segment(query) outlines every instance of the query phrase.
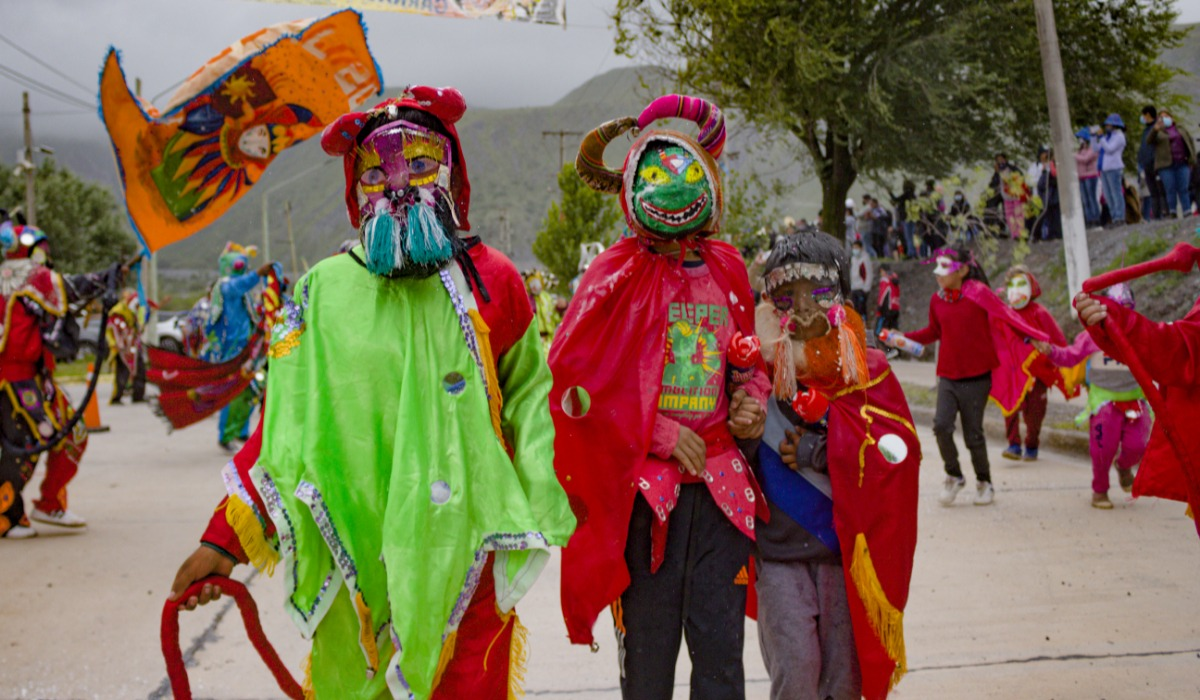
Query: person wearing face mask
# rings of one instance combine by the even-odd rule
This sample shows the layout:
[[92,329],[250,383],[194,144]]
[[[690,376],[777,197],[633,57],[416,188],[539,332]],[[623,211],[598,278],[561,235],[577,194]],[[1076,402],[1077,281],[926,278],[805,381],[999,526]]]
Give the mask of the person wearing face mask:
[[1194,142],[1190,134],[1182,124],[1176,122],[1168,110],[1164,109],[1159,111],[1157,118],[1147,137],[1147,142],[1154,146],[1154,164],[1157,174],[1161,178],[1165,192],[1165,205],[1163,216],[1172,218],[1176,217],[1176,206],[1179,206],[1179,216],[1187,217],[1191,212],[1191,202],[1188,189],[1191,175],[1191,169],[1196,160],[1196,152]]
[[1107,204],[1113,225],[1123,225],[1125,221],[1125,200],[1123,186],[1123,174],[1124,170],[1123,153],[1126,144],[1125,125],[1119,114],[1113,113],[1106,118],[1103,125],[1103,132],[1094,140],[1099,154],[1098,165],[1104,198]]
[[[1048,387],[1061,383],[1061,376],[1053,366],[1041,358],[1035,358],[1029,365],[1028,388],[1019,406],[1005,418],[1008,447],[1002,454],[1003,459],[1036,461],[1038,457],[1041,429],[1048,405]],[[1053,345],[1066,345],[1065,335],[1049,311],[1035,300],[1041,295],[1041,288],[1035,276],[1024,266],[1018,265],[1009,269],[1005,278],[1005,293],[1008,304],[1028,324],[1043,331]],[[1021,422],[1023,416],[1025,424],[1024,452],[1022,455]]]
[[1165,197],[1161,180],[1157,174],[1155,162],[1156,151],[1155,144],[1149,142],[1149,137],[1158,119],[1158,112],[1154,105],[1145,105],[1142,110],[1140,119],[1143,126],[1143,130],[1137,156],[1137,164],[1142,184],[1149,193],[1142,200],[1142,217],[1147,220],[1162,218],[1166,212]]
[[1045,341],[1049,337],[1019,317],[988,287],[986,275],[968,248],[960,246],[936,251],[934,273],[939,287],[930,300],[928,326],[901,336],[924,345],[939,341],[936,373],[938,377],[937,398],[933,429],[947,476],[938,502],[949,507],[965,484],[954,439],[955,420],[961,418],[965,443],[970,454],[977,481],[975,505],[991,505],[994,499],[983,419],[989,396],[1010,413],[1018,402],[1011,379],[1017,374],[1024,359],[1018,352],[1026,336]]
[[[368,111],[345,114],[327,126],[321,138],[323,151],[344,161],[346,210],[360,240],[347,253],[323,259],[297,282],[273,332],[264,415],[260,428],[223,471],[228,496],[217,508],[199,547],[179,568],[170,597],[177,601],[192,582],[212,573],[229,575],[235,564],[249,562],[262,569],[284,568],[288,613],[312,646],[309,665],[314,698],[506,699],[520,693],[524,631],[514,609],[548,561],[550,546],[564,546],[576,522],[553,470],[554,429],[549,413],[550,377],[523,281],[510,260],[477,239],[458,235],[469,230],[470,185],[456,125],[467,107],[458,89],[412,86]],[[208,586],[180,604],[186,610],[214,599]]]
[[756,330],[776,378],[762,438],[739,442],[753,463],[769,507],[770,519],[760,519],[755,552],[758,634],[774,700],[877,700],[886,696],[905,670],[903,623],[916,540],[920,446],[904,394],[881,351],[867,348],[863,320],[844,300],[854,270],[836,239],[820,231],[779,238],[765,265],[765,296],[756,311]]
[[[680,646],[686,639],[691,665],[691,696],[739,700],[745,693],[743,658],[748,561],[755,537],[755,515],[767,509],[736,440],[761,436],[770,382],[753,348],[754,302],[745,262],[736,248],[715,238],[725,209],[718,160],[725,145],[725,120],[717,105],[687,95],[663,95],[637,114],[606,121],[583,137],[575,168],[589,188],[619,197],[632,236],[612,245],[588,268],[552,345],[548,361],[554,377],[550,408],[556,431],[554,464],[581,524],[563,553],[561,599],[570,642],[590,645],[597,617],[608,610],[616,633],[621,697],[631,700],[669,698],[674,690]],[[624,154],[624,167],[607,166],[604,152],[623,132],[642,130]],[[656,120],[673,116],[698,127],[698,135],[650,127]]]
[[1098,200],[1099,171],[1097,166],[1099,155],[1092,145],[1091,134],[1087,128],[1082,128],[1075,134],[1079,142],[1079,146],[1074,155],[1076,162],[1081,197],[1085,220],[1085,224],[1088,228],[1099,227],[1101,219],[1101,212]]

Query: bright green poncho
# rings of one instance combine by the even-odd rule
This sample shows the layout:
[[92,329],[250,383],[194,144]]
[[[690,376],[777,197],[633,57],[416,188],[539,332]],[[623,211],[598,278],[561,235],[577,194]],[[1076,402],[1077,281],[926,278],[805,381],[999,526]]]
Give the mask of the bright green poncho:
[[[499,361],[499,374],[505,402],[501,421],[517,455],[512,461],[494,431],[474,333],[465,309],[472,301],[456,268],[425,279],[385,279],[371,274],[347,254],[322,261],[301,280],[273,335],[262,454],[252,474],[278,532],[290,613],[305,636],[339,634],[347,647],[361,650],[364,682],[384,671],[393,697],[430,696],[444,639],[455,631],[489,552],[494,552],[497,601],[502,613],[511,610],[545,565],[549,545],[566,545],[575,521],[553,471],[553,428],[546,400],[551,382],[534,327]],[[344,626],[317,629],[343,583],[361,621],[356,634],[346,634]],[[323,672],[345,675],[345,669],[324,669],[314,654],[312,673],[316,682]],[[378,658],[393,648],[401,650],[389,658]]]

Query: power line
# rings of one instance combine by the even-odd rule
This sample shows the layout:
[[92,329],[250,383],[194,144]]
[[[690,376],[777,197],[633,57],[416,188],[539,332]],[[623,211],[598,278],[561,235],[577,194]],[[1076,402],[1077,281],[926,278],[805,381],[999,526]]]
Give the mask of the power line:
[[78,82],[69,76],[38,58],[32,53],[19,46],[11,40],[0,34],[0,40],[16,49],[30,59],[77,87],[81,89],[90,96],[96,92],[96,87],[88,87]]
[[6,66],[0,64],[0,74],[30,89],[71,105],[90,109],[94,109],[94,105],[56,89]]

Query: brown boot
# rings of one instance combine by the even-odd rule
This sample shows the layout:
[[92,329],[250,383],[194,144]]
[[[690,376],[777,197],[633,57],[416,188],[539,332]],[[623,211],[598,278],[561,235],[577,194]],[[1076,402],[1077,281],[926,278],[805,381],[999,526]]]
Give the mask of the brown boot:
[[1122,469],[1118,468],[1117,470],[1120,487],[1127,493],[1131,493],[1135,475],[1132,469]]
[[1113,505],[1108,496],[1107,493],[1093,493],[1091,504],[1093,508],[1104,509],[1112,509]]

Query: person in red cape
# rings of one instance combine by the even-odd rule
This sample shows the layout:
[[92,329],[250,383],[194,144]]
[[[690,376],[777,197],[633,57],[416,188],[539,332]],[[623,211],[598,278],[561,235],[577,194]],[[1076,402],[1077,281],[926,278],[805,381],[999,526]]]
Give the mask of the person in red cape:
[[[584,275],[548,355],[554,379],[550,405],[556,429],[556,468],[579,525],[563,555],[561,601],[570,639],[577,644],[593,643],[592,627],[602,609],[611,606],[618,639],[622,693],[625,698],[669,698],[682,634],[686,636],[692,663],[692,698],[740,698],[744,696],[743,648],[747,574],[744,570],[753,540],[756,514],[766,512],[752,474],[734,441],[760,433],[769,384],[762,367],[733,367],[726,357],[735,334],[753,335],[753,297],[744,262],[735,247],[710,238],[719,228],[724,207],[717,159],[725,141],[724,120],[716,106],[697,98],[669,94],[656,100],[637,117],[609,121],[586,135],[575,164],[582,179],[595,190],[619,195],[628,227],[635,233],[598,256]],[[603,147],[633,126],[642,129],[619,171],[604,166]],[[658,118],[681,117],[701,125],[699,138],[648,127]]]
[[1200,413],[1200,298],[1180,320],[1165,323],[1152,321],[1135,311],[1099,293],[1109,286],[1162,270],[1189,271],[1200,259],[1200,249],[1180,242],[1173,251],[1162,258],[1112,272],[1088,280],[1073,301],[1081,321],[1097,345],[1106,353],[1129,366],[1155,412],[1156,418],[1146,451],[1133,483],[1133,496],[1150,496],[1186,502],[1200,535],[1200,456],[1200,432],[1190,428]]
[[920,445],[904,394],[882,351],[866,348],[864,322],[849,303],[849,262],[839,241],[824,233],[807,232],[779,238],[766,264],[764,302],[758,307],[756,327],[776,377],[764,435],[755,452],[756,468],[770,508],[770,519],[761,523],[757,534],[756,583],[760,645],[771,678],[773,698],[883,699],[906,671],[903,621],[916,543]]
[[947,476],[939,502],[949,507],[965,484],[953,435],[955,417],[961,415],[965,443],[970,454],[977,481],[976,505],[990,505],[994,499],[986,441],[983,429],[983,415],[989,399],[998,404],[1006,417],[1020,405],[1031,380],[1024,367],[1035,350],[1026,339],[1047,341],[1048,335],[1024,321],[989,288],[985,274],[968,248],[961,246],[935,251],[935,274],[940,289],[930,298],[929,326],[900,336],[924,345],[940,340],[937,364],[938,392],[933,428]]
[[[362,153],[358,147],[371,131],[399,120],[415,121],[448,138],[452,168],[448,185],[454,226],[458,235],[453,262],[467,281],[492,353],[487,369],[500,386],[493,403],[505,413],[493,416],[509,441],[510,456],[517,461],[530,448],[522,446],[537,426],[522,422],[521,413],[509,414],[516,405],[530,406],[537,394],[533,375],[546,372],[528,361],[531,346],[541,358],[540,342],[522,276],[509,258],[469,233],[470,185],[456,125],[467,107],[461,92],[453,88],[409,86],[400,98],[387,100],[365,113],[348,113],[327,129],[321,143],[329,154],[343,155],[346,178],[345,200],[350,221],[357,228],[371,215],[358,185]],[[493,555],[489,555],[453,637],[443,649],[444,664],[430,697],[434,700],[469,698],[504,700],[522,684],[523,640],[512,615],[504,615],[498,606],[498,587],[492,572]],[[262,423],[222,472],[229,492],[237,494],[222,500],[211,517],[198,548],[180,565],[168,598],[175,601],[194,582],[210,574],[229,575],[235,565],[248,563],[269,573],[280,559],[269,543],[277,538],[272,520],[261,521],[254,515],[268,510],[249,473],[259,460],[263,437]],[[218,588],[206,584],[199,593],[180,605],[189,610],[221,597]]]
[[[1013,460],[1036,461],[1038,457],[1041,427],[1047,411],[1049,386],[1057,386],[1067,395],[1063,376],[1043,353],[1031,353],[1026,371],[1030,376],[1027,390],[1019,406],[1005,418],[1008,447],[1002,454],[1003,458]],[[1005,292],[1008,303],[1025,322],[1049,335],[1051,345],[1062,346],[1067,344],[1065,335],[1049,311],[1036,301],[1041,295],[1041,287],[1036,277],[1024,265],[1015,265],[1005,274]],[[1022,455],[1021,421],[1023,415],[1025,424],[1024,452]]]

